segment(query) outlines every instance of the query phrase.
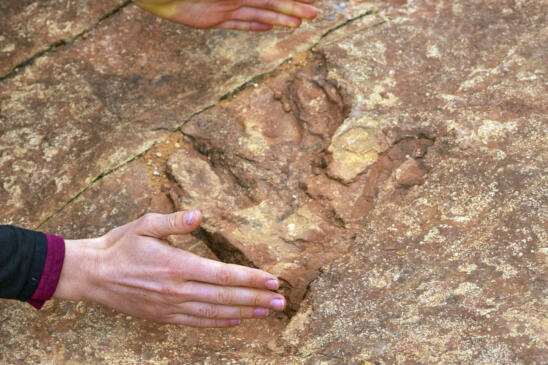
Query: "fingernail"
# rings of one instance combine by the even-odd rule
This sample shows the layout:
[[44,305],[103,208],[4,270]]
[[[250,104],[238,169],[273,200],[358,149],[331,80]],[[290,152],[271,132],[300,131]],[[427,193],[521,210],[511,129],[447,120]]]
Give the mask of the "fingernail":
[[255,308],[254,311],[254,316],[259,317],[264,317],[268,316],[269,312],[269,310],[265,308]]
[[270,306],[272,309],[280,311],[284,309],[285,305],[284,304],[284,300],[280,299],[274,299],[270,301]]
[[266,281],[265,285],[267,289],[274,290],[278,289],[279,285],[278,280],[271,279]]
[[198,212],[197,210],[193,210],[191,211],[186,213],[184,219],[185,224],[188,225],[192,225],[194,222],[198,214]]
[[235,326],[240,324],[241,322],[241,320],[237,320],[235,319],[233,320],[229,320],[229,325],[231,326]]

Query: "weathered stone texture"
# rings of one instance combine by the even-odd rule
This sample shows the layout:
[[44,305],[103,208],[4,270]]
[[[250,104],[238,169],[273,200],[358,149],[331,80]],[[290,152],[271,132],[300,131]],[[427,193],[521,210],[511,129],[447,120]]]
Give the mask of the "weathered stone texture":
[[128,2],[121,0],[95,1],[72,1],[64,2],[49,0],[36,1],[30,0],[4,0],[0,5],[0,14],[2,18],[0,25],[0,78],[6,75],[17,66],[33,59],[36,54],[69,41],[86,30],[91,28],[101,19]]
[[[92,304],[50,303],[38,314],[22,304],[0,302],[0,332],[9,340],[0,346],[1,361],[54,361],[198,363],[493,363],[542,364],[548,361],[547,283],[548,243],[547,123],[548,103],[546,1],[402,1],[375,2],[379,10],[325,33],[345,17],[361,15],[372,4],[323,2],[323,19],[294,32],[279,31],[257,37],[239,33],[189,31],[154,20],[129,7],[99,26],[90,37],[40,59],[19,74],[0,83],[2,106],[0,160],[6,205],[3,220],[36,223],[51,215],[41,229],[71,237],[97,236],[148,211],[166,212],[200,207],[204,215],[203,228],[191,237],[171,237],[170,243],[205,256],[266,269],[281,277],[290,310],[262,321],[248,321],[233,330],[196,330],[135,320]],[[67,182],[47,187],[47,176],[70,176]],[[38,191],[46,194],[32,205],[24,196]],[[53,202],[44,214],[35,212],[47,196]],[[239,85],[254,75],[261,75],[240,89]],[[16,145],[17,135],[26,138],[27,144]],[[31,109],[42,111],[30,119]],[[107,171],[130,159],[122,168]],[[291,54],[292,61],[279,66]]]
[[0,83],[0,170],[2,174],[0,197],[6,203],[0,217],[1,221],[36,227],[103,173],[117,167],[147,149],[168,131],[180,126],[192,115],[213,104],[257,75],[270,71],[296,52],[308,49],[327,32],[351,17],[366,13],[372,6],[358,3],[334,12],[330,10],[333,5],[328,4],[323,7],[331,15],[312,25],[306,24],[294,32],[283,30],[256,35],[241,32],[203,31],[192,30],[158,19],[132,6],[124,8],[95,27],[86,38],[79,38],[65,47],[36,59],[34,64]]
[[[326,55],[333,79],[346,86],[355,101],[350,115],[363,113],[377,120],[389,140],[397,140],[402,135],[425,134],[436,141],[423,160],[428,173],[423,185],[413,187],[399,198],[379,202],[371,212],[351,251],[338,260],[312,285],[309,296],[283,335],[299,355],[319,361],[325,359],[343,362],[365,360],[382,363],[543,363],[547,361],[547,274],[546,239],[548,191],[545,171],[548,159],[546,119],[546,12],[543,4],[530,2],[524,4],[471,2],[437,4],[437,9],[412,11],[409,18],[327,42],[318,49]],[[413,164],[403,164],[395,179],[401,182],[403,172],[414,170]],[[407,180],[422,174],[411,173]]]

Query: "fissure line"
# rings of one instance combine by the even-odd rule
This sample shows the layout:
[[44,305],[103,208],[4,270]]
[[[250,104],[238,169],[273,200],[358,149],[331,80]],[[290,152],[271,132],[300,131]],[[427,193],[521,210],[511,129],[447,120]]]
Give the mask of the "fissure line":
[[[36,228],[37,230],[62,211],[75,200],[92,187],[96,183],[107,176],[119,170],[147,153],[156,144],[152,144],[142,151],[117,166],[107,169],[99,174],[88,184],[84,187],[59,208],[39,223]],[[218,98],[216,102],[202,108],[185,119],[180,125],[175,128],[179,131],[186,123],[207,110],[216,106],[220,102],[252,85],[255,81],[265,77],[278,71],[287,63],[292,60],[292,57],[288,57],[281,62],[274,68],[268,71],[256,75],[247,81],[236,87],[232,90]],[[336,26],[325,31],[305,52],[309,52],[319,45],[322,40],[330,34],[345,27],[362,18],[376,13],[376,11],[370,9],[362,13],[341,23]],[[94,25],[95,28],[101,21],[113,15],[129,4],[132,1],[126,1],[123,5],[107,15]],[[170,132],[167,130],[166,135]],[[383,19],[382,23],[386,22]]]

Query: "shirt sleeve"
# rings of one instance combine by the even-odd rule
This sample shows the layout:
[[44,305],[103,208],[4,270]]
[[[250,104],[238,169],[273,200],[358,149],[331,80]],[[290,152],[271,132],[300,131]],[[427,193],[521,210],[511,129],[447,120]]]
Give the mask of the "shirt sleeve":
[[43,270],[38,286],[31,298],[28,302],[37,309],[41,309],[44,303],[52,297],[57,287],[60,277],[64,260],[65,252],[65,243],[62,238],[54,235],[46,234],[47,242],[47,253]]
[[17,299],[23,301],[27,301],[36,308],[40,309],[46,300],[50,299],[53,295],[57,286],[62,269],[65,252],[65,241],[60,237],[10,226],[0,226],[0,298]]
[[35,291],[39,283],[44,266],[47,253],[47,238],[43,233],[10,226],[1,225],[0,228],[0,298],[17,299],[23,301],[29,300]]

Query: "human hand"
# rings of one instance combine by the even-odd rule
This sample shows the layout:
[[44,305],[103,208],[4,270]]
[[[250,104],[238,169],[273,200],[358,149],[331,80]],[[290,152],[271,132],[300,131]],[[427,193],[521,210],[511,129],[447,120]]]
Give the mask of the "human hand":
[[100,238],[72,241],[67,239],[65,259],[59,282],[54,297],[71,300],[90,300],[129,314],[159,322],[181,324],[196,327],[229,327],[239,324],[241,319],[266,317],[270,310],[284,310],[286,300],[279,294],[270,291],[278,288],[279,284],[275,276],[261,270],[209,260],[168,245],[161,239],[169,235],[187,234],[196,229],[201,221],[201,213],[196,211],[167,214],[148,214],[130,223],[112,230]]
[[270,30],[274,24],[289,27],[298,27],[303,19],[314,19],[319,11],[311,5],[315,0],[135,0],[135,4],[141,8],[163,18],[195,28],[206,29],[227,29],[261,31]]

